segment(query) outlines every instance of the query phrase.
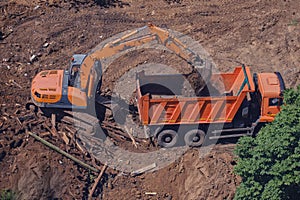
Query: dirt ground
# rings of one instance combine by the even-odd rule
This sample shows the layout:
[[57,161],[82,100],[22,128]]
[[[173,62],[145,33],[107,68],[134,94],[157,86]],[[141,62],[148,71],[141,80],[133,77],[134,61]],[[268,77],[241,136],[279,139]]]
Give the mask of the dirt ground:
[[[37,72],[47,69],[67,69],[69,61],[73,53],[87,53],[105,39],[124,31],[144,26],[150,22],[158,26],[167,27],[187,35],[200,42],[204,48],[210,54],[219,71],[231,71],[234,67],[243,63],[250,66],[253,72],[267,72],[280,71],[288,87],[294,87],[300,84],[300,5],[298,0],[256,0],[252,1],[240,0],[177,0],[147,0],[94,1],[84,0],[1,0],[0,5],[0,85],[0,190],[12,190],[19,199],[86,199],[91,185],[91,177],[96,176],[31,138],[25,132],[25,128],[17,119],[26,117],[41,120],[46,120],[25,110],[25,103],[30,99],[30,82]],[[103,199],[232,199],[236,188],[240,182],[240,178],[232,174],[235,163],[232,151],[235,144],[219,144],[206,156],[200,159],[196,150],[190,150],[181,158],[167,167],[154,172],[135,177],[123,175],[118,171],[111,169],[106,170],[104,177],[96,192]],[[92,159],[75,148],[69,147],[59,138],[47,136],[44,138],[90,164],[95,164]],[[108,87],[113,81],[109,73],[118,73],[119,67],[113,67],[104,74],[104,87]],[[37,132],[44,130],[39,124],[25,118],[27,129]],[[132,59],[124,58],[122,67],[128,68],[131,64]],[[34,54],[36,59],[29,60]],[[136,64],[144,61],[139,59]]]

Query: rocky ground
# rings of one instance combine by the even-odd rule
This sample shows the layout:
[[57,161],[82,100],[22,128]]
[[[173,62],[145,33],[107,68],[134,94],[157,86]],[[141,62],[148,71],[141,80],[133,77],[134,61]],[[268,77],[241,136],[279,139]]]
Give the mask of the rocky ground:
[[[281,72],[288,87],[293,87],[300,84],[300,35],[300,3],[296,0],[256,0],[252,1],[240,0],[184,0],[172,1],[158,0],[154,1],[138,0],[101,1],[77,0],[66,1],[60,0],[1,0],[0,5],[1,20],[0,25],[0,107],[0,189],[13,191],[19,199],[85,199],[92,184],[92,179],[98,175],[89,172],[31,138],[25,132],[26,128],[41,134],[48,131],[46,127],[39,125],[45,123],[51,126],[50,120],[43,116],[37,115],[25,110],[25,103],[30,99],[30,82],[37,72],[46,69],[67,69],[69,61],[73,53],[86,53],[106,39],[120,32],[144,26],[150,22],[158,26],[167,27],[187,35],[200,42],[204,48],[210,55],[219,71],[231,71],[234,67],[243,63],[250,66],[253,72]],[[95,194],[100,195],[102,199],[232,199],[240,179],[233,174],[234,160],[232,151],[234,144],[218,144],[207,156],[199,158],[198,150],[190,150],[182,157],[167,167],[154,172],[132,177],[110,168],[106,170],[104,177]],[[111,75],[145,61],[156,60],[145,56],[140,56],[133,53],[134,61],[126,56],[116,63],[122,63],[122,69],[112,65],[104,74],[103,91],[114,81]],[[67,145],[60,138],[45,134],[44,138],[91,165],[101,164],[83,153],[73,144]],[[126,140],[116,140],[120,146],[132,149],[131,142]],[[144,151],[152,148],[145,144],[139,143],[140,148]],[[174,62],[160,57],[167,64]],[[63,128],[59,122],[57,129]],[[166,56],[169,60],[173,56]]]

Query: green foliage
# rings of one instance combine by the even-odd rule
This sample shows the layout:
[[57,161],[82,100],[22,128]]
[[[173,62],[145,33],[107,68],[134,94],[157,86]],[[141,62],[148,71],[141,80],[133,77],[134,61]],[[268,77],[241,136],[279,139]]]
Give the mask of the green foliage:
[[299,25],[299,21],[297,19],[293,19],[288,25],[289,26],[295,26]]
[[3,190],[0,194],[0,200],[12,200],[16,199],[15,194],[10,190]]
[[300,195],[300,86],[296,89],[290,89],[285,92],[284,97],[285,104],[282,109],[273,122],[263,127],[256,138],[244,137],[240,139],[235,150],[235,153],[238,157],[238,162],[235,168],[235,173],[242,177],[242,183],[237,189],[235,196],[235,199],[271,200],[286,199],[299,199]]

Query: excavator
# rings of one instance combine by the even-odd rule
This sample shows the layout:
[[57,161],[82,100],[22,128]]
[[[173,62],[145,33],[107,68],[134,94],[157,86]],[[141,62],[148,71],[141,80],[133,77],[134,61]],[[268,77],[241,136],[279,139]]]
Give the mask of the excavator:
[[[69,70],[48,70],[39,72],[32,81],[31,92],[31,98],[33,103],[40,108],[59,109],[86,109],[92,100],[107,107],[107,100],[96,93],[101,88],[102,78],[102,71],[101,60],[108,58],[124,51],[131,51],[138,47],[150,42],[154,41],[158,44],[163,46],[187,62],[198,74],[201,87],[198,87],[197,90],[202,90],[205,86],[205,80],[209,80],[211,73],[211,66],[202,59],[198,55],[185,45],[179,39],[175,37],[167,30],[148,24],[148,25],[133,31],[113,41],[106,44],[101,48],[89,54],[76,54],[72,56],[71,62]],[[146,28],[150,29],[148,34],[141,36],[135,36]]]

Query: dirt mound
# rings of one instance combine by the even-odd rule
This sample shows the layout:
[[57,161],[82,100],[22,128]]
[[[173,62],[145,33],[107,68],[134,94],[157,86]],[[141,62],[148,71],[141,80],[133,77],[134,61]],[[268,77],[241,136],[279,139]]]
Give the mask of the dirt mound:
[[[232,145],[216,146],[214,150],[208,155],[204,157],[200,157],[198,150],[192,150],[187,152],[180,160],[161,170],[151,173],[143,175],[139,178],[121,177],[113,181],[114,183],[112,188],[105,188],[104,191],[105,199],[129,199],[133,198],[140,199],[192,199],[231,199],[233,198],[236,186],[240,183],[240,179],[232,173],[235,162],[234,163],[232,152]],[[127,188],[121,186],[126,181]],[[115,195],[120,192],[123,195]],[[156,195],[151,195],[152,192]]]
[[[150,21],[158,26],[164,26],[188,35],[200,42],[209,53],[220,71],[229,71],[241,63],[249,64],[253,72],[267,72],[280,71],[287,85],[293,87],[300,83],[300,63],[299,59],[300,45],[300,17],[299,12],[300,6],[298,0],[282,1],[273,0],[263,1],[226,0],[196,1],[189,0],[177,1],[168,1],[160,0],[154,1],[132,0],[115,1],[94,1],[82,0],[62,1],[48,0],[36,1],[20,0],[0,1],[0,97],[0,170],[0,189],[13,189],[21,199],[45,199],[54,198],[71,199],[86,199],[87,189],[90,185],[92,174],[28,137],[25,133],[25,127],[38,133],[49,132],[39,125],[47,119],[43,119],[38,123],[25,118],[26,126],[22,127],[16,118],[32,114],[23,108],[30,96],[30,83],[35,74],[44,69],[68,69],[69,59],[73,53],[87,53],[103,40],[123,31],[144,26]],[[179,160],[167,167],[156,172],[134,177],[127,176],[121,172],[110,170],[106,172],[98,193],[102,190],[102,199],[217,199],[232,198],[236,187],[240,180],[231,173],[234,163],[232,153],[223,145],[211,151],[208,156],[199,159],[197,151],[189,151]],[[137,52],[142,54],[132,63],[130,55],[115,61],[123,67],[114,66],[107,70],[104,76],[103,91],[113,86],[113,75],[130,68],[130,66],[153,60],[164,64],[182,66],[172,55],[157,54],[157,59],[147,57],[147,52]],[[78,149],[64,145],[63,141],[57,138],[45,136],[46,139],[92,165],[91,158],[82,154]],[[121,137],[117,144],[124,143],[123,147],[132,148],[131,141]],[[39,120],[38,116],[34,116],[34,120]],[[151,195],[145,192],[156,192]],[[147,144],[142,149],[147,150]],[[103,7],[106,2],[107,8]]]

